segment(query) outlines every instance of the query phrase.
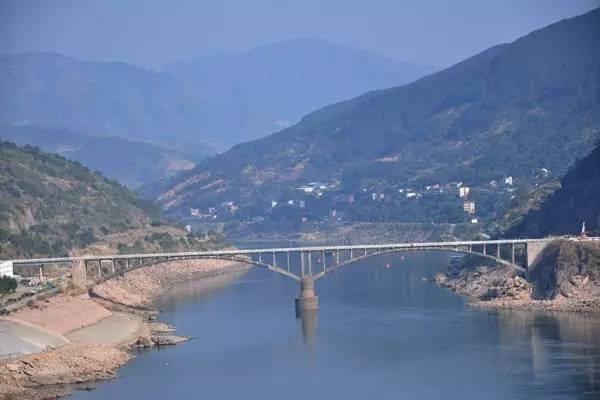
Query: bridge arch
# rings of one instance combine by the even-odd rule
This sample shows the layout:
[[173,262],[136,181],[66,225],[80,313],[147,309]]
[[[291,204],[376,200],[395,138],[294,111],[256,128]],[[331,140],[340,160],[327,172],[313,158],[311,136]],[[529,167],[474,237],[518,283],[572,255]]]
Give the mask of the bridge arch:
[[[220,255],[210,255],[206,256],[195,256],[176,258],[152,260],[152,261],[132,266],[121,272],[130,272],[139,269],[155,265],[177,261],[184,261],[188,260],[195,261],[199,261],[208,259],[228,261],[236,262],[244,264],[251,265],[266,269],[280,274],[295,280],[297,281],[301,281],[301,277],[291,272],[279,267],[267,263],[256,261],[248,257],[240,257]],[[97,283],[103,282],[111,279],[119,275],[121,273],[116,273],[103,276],[103,279],[99,280]]]
[[359,261],[386,254],[405,252],[429,251],[444,252],[451,252],[477,256],[482,258],[486,258],[494,261],[499,264],[513,268],[520,272],[526,272],[526,269],[509,261],[502,259],[492,255],[459,248],[435,247],[428,248],[422,247],[418,248],[398,248],[382,250],[364,254],[350,258],[323,270],[313,275],[313,279],[316,280],[324,276],[329,273]]

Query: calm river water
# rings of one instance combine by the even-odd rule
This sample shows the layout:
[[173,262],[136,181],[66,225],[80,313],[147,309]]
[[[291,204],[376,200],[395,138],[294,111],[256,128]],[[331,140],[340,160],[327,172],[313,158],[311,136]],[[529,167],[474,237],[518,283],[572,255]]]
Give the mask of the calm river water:
[[299,289],[297,282],[261,269],[254,269],[245,274],[226,276],[180,286],[160,299],[161,319],[178,326],[178,333],[192,335],[198,339],[176,347],[141,353],[134,362],[121,369],[119,379],[101,383],[91,392],[76,392],[74,399],[356,399],[600,399],[600,318],[573,314],[542,314],[484,311],[468,307],[464,299],[421,279],[448,266],[448,255],[441,253],[412,253],[404,256],[390,255],[359,262],[317,281],[316,287],[320,302],[319,312],[296,319],[292,302]]

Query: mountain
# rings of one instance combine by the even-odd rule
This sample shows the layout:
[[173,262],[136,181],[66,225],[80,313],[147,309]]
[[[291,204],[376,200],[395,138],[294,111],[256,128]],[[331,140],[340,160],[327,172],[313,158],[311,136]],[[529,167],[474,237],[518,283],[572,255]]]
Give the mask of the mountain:
[[117,183],[109,180],[77,163],[57,155],[45,153],[33,147],[19,147],[9,142],[0,142],[0,185],[2,189],[0,199],[0,259],[40,256],[59,256],[80,251],[85,248],[89,251],[116,252],[133,252],[147,250],[199,249],[214,245],[211,241],[201,241],[197,238],[189,236],[185,230],[161,223],[157,210],[141,202],[134,193]]
[[233,144],[263,136],[291,123],[305,113],[332,101],[338,101],[374,88],[407,82],[430,72],[432,68],[399,63],[374,54],[312,40],[300,40],[269,45],[238,55],[221,53],[189,62],[171,63],[162,72],[150,71],[121,62],[89,62],[49,53],[31,53],[16,55],[0,55],[0,123],[13,126],[34,125],[65,129],[97,136],[111,136],[154,143],[189,153],[197,159],[208,153],[225,150]]
[[597,145],[590,154],[577,162],[560,181],[560,185],[542,201],[534,207],[530,208],[521,218],[515,220],[512,225],[506,230],[505,235],[512,236],[542,237],[552,234],[561,234],[575,235],[579,233],[583,222],[586,222],[586,230],[596,235],[600,234],[600,145]]
[[[347,219],[360,219],[369,216],[385,220],[413,220],[417,214],[421,221],[432,221],[447,216],[463,215],[463,204],[451,182],[461,182],[473,188],[472,194],[490,213],[505,206],[513,195],[513,182],[524,187],[534,184],[538,170],[560,177],[571,163],[584,156],[600,132],[600,8],[589,13],[553,24],[508,44],[498,45],[444,70],[403,86],[372,92],[319,110],[303,118],[295,125],[265,138],[238,145],[224,153],[202,161],[192,170],[173,179],[159,199],[163,208],[180,217],[187,216],[192,208],[204,213],[226,202],[235,202],[236,218],[273,217],[282,200],[291,205],[293,218],[334,215],[333,211],[343,210]],[[437,195],[425,201],[426,185],[443,184]],[[301,194],[311,192],[303,207],[295,208]],[[298,186],[317,181],[313,191]],[[421,190],[409,201],[406,191]],[[422,212],[424,203],[434,214]],[[452,199],[443,197],[454,191]]]
[[290,125],[307,113],[323,106],[361,94],[367,91],[407,83],[434,71],[434,67],[398,62],[371,52],[354,49],[346,46],[332,44],[316,39],[295,39],[262,46],[240,54],[235,54],[223,52],[198,58],[192,61],[169,63],[162,69],[177,80],[193,94],[197,94],[207,110],[206,131],[218,133],[224,145],[228,147],[237,143],[261,137]]
[[180,85],[167,75],[145,70],[123,63],[103,63],[82,61],[56,54],[40,53],[0,56],[0,122],[9,125],[37,125],[62,128],[95,135],[114,136],[153,142],[206,153],[207,147],[201,134],[202,118],[199,105],[186,95]]
[[177,151],[167,149],[153,144],[113,137],[93,136],[60,128],[46,128],[34,126],[24,126],[16,127],[0,125],[0,138],[21,145],[30,145],[38,147],[47,152],[56,153],[68,158],[79,162],[87,167],[100,172],[105,176],[132,188],[136,188],[148,183],[167,178],[180,171],[190,169],[195,165],[193,157]]

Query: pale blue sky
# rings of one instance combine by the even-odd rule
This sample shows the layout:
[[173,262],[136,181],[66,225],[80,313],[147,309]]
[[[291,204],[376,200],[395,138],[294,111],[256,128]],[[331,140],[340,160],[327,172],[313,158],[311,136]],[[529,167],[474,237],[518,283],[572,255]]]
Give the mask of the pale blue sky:
[[147,67],[157,67],[169,60],[186,59],[221,50],[242,51],[266,43],[300,37],[318,38],[376,52],[403,61],[442,66],[449,65],[496,44],[511,41],[531,31],[561,19],[579,14],[600,6],[600,0],[420,0],[416,1],[384,0],[222,0],[215,1],[173,0],[0,0],[0,53],[15,53],[29,51],[50,51],[85,59],[109,61],[124,61]]

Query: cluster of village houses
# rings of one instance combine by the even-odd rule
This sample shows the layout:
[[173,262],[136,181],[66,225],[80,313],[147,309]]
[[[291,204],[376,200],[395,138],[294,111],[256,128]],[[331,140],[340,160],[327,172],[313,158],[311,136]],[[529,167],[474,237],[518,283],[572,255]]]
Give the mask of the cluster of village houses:
[[[409,200],[418,200],[424,197],[431,196],[440,195],[444,193],[457,193],[458,197],[463,200],[463,209],[465,213],[472,216],[471,223],[478,223],[478,219],[475,217],[476,211],[476,202],[470,199],[471,188],[462,182],[451,182],[444,184],[438,184],[428,185],[420,189],[414,189],[410,187],[397,189],[397,193]],[[307,206],[306,198],[309,196],[313,198],[320,198],[325,192],[336,190],[339,186],[338,180],[327,183],[315,181],[297,187],[295,191],[305,198],[284,200],[271,200],[270,207],[273,209],[280,206],[288,206],[304,210]],[[190,208],[190,217],[205,220],[216,220],[221,216],[231,216],[235,214],[239,207],[232,201],[227,201],[222,203],[217,207],[210,207],[206,210],[202,210],[197,208]],[[497,188],[502,184],[510,191],[514,190],[512,176],[507,176],[499,181],[494,180],[489,183],[490,187]],[[365,194],[369,192],[373,201],[381,201],[385,200],[386,192],[370,191],[366,188],[362,188]],[[339,194],[334,197],[334,202],[340,201],[351,203],[355,202],[355,194]],[[337,215],[336,210],[332,210],[330,214],[334,219]]]

